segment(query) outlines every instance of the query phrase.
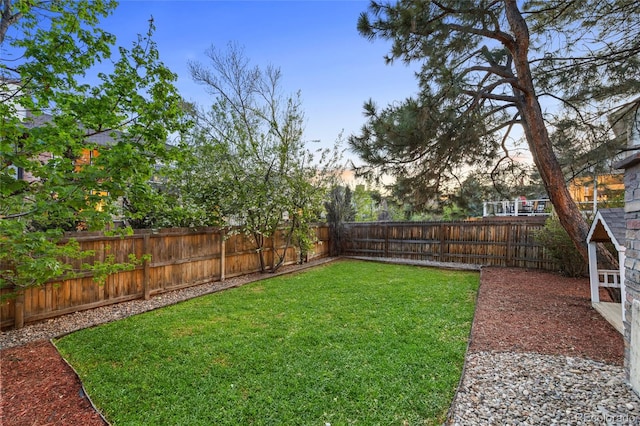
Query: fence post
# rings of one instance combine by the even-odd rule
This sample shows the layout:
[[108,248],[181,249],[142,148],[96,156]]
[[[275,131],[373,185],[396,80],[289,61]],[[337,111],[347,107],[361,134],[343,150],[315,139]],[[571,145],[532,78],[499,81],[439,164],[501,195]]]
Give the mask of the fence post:
[[511,233],[513,223],[510,220],[507,225],[506,240],[506,249],[505,262],[507,267],[513,266],[512,265],[512,260],[513,252],[512,254]]
[[225,279],[226,257],[226,243],[225,245],[226,234],[225,229],[221,229],[220,232],[220,281],[224,281]]
[[[150,258],[145,258],[143,266],[143,282],[144,296],[144,300],[150,300]],[[143,237],[143,255],[150,255],[150,234],[145,233]]]
[[439,261],[442,262],[444,257],[445,251],[444,252],[445,238],[446,224],[441,224],[439,228],[440,232],[440,240]]
[[384,223],[384,236],[385,234],[384,241],[384,257],[387,258],[389,257],[389,228],[388,223]]
[[15,329],[19,329],[23,328],[24,324],[24,313],[25,309],[24,304],[25,300],[24,289],[21,289],[18,293],[14,303],[15,314],[14,317],[14,323]]

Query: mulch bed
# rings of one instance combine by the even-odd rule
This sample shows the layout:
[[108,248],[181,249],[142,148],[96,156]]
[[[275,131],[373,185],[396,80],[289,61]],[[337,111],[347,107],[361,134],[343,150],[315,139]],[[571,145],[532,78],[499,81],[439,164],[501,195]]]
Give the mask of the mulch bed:
[[[481,274],[481,283],[469,350],[474,351],[499,351],[530,352],[588,358],[622,366],[624,349],[622,336],[591,307],[589,297],[589,283],[587,278],[576,279],[539,271],[504,268],[484,268]],[[105,425],[104,421],[94,410],[82,391],[81,384],[74,372],[64,361],[50,342],[42,341],[0,351],[0,425]]]
[[[542,271],[511,268],[483,268],[470,345],[471,351],[534,352],[544,354],[580,357],[622,366],[624,357],[624,343],[622,335],[591,307],[589,278],[570,278]],[[601,301],[610,300],[604,291],[601,295]]]
[[60,356],[55,347],[48,341],[39,341],[22,346],[0,351],[1,369],[1,387],[0,424],[5,425],[37,426],[52,425],[76,425],[91,426],[106,425],[82,392],[81,382],[73,371]]

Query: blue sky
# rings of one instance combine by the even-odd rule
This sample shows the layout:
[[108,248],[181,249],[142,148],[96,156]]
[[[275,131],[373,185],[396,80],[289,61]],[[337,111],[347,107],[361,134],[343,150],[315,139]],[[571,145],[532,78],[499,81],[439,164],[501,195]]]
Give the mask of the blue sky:
[[102,27],[117,36],[118,44],[128,47],[138,34],[146,32],[149,19],[152,15],[157,28],[155,36],[162,61],[178,75],[178,88],[185,98],[206,105],[210,99],[200,86],[194,84],[187,70],[188,60],[195,60],[206,63],[205,50],[213,45],[224,50],[230,40],[244,47],[247,58],[255,65],[263,67],[269,64],[281,68],[283,88],[288,94],[301,90],[306,120],[305,140],[320,140],[323,146],[331,146],[343,130],[345,139],[352,133],[357,133],[365,121],[361,111],[363,102],[371,98],[381,106],[407,98],[418,90],[413,70],[400,63],[386,65],[383,58],[391,44],[381,40],[371,42],[359,35],[356,28],[358,15],[367,9],[368,1],[200,1],[154,0],[140,1],[122,0],[113,15],[103,21]]

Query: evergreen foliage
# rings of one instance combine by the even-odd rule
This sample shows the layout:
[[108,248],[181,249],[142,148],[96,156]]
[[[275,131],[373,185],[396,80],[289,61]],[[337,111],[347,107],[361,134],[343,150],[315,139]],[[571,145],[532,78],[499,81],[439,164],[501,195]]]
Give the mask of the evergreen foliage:
[[[640,85],[640,29],[637,24],[640,17],[640,4],[630,0],[603,2],[588,0],[517,1],[453,0],[430,1],[402,0],[397,2],[371,2],[369,10],[361,14],[358,23],[360,33],[371,40],[379,38],[393,42],[387,61],[417,62],[422,65],[418,73],[419,93],[411,99],[380,109],[370,100],[363,108],[368,119],[360,134],[349,137],[349,144],[367,164],[357,171],[364,176],[395,176],[398,186],[420,204],[439,197],[441,188],[471,169],[496,176],[496,170],[517,158],[513,151],[513,142],[523,138],[561,222],[582,256],[586,257],[585,239],[588,229],[566,187],[563,167],[571,156],[557,158],[560,138],[570,135],[572,146],[580,146],[575,138],[588,132],[602,136],[598,141],[599,153],[620,151],[620,141],[606,132],[609,114],[619,108],[637,108]],[[557,118],[570,118],[572,132],[566,132],[566,122],[554,127]],[[590,168],[594,157],[585,155],[579,168]]]
[[349,186],[334,186],[331,190],[328,195],[329,200],[324,202],[324,206],[327,214],[326,219],[330,226],[331,230],[331,240],[332,242],[331,255],[335,256],[340,254],[340,249],[342,245],[342,239],[345,235],[344,222],[351,222],[355,220],[355,210],[352,203],[352,193]]

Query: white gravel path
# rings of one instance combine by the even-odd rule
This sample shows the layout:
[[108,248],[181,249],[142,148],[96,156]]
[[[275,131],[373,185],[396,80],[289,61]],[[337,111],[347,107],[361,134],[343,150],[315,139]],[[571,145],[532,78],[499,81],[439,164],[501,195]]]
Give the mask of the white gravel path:
[[586,359],[528,353],[498,352],[467,353],[464,377],[451,409],[449,423],[456,426],[489,425],[640,425],[640,399],[625,382],[623,368]]

